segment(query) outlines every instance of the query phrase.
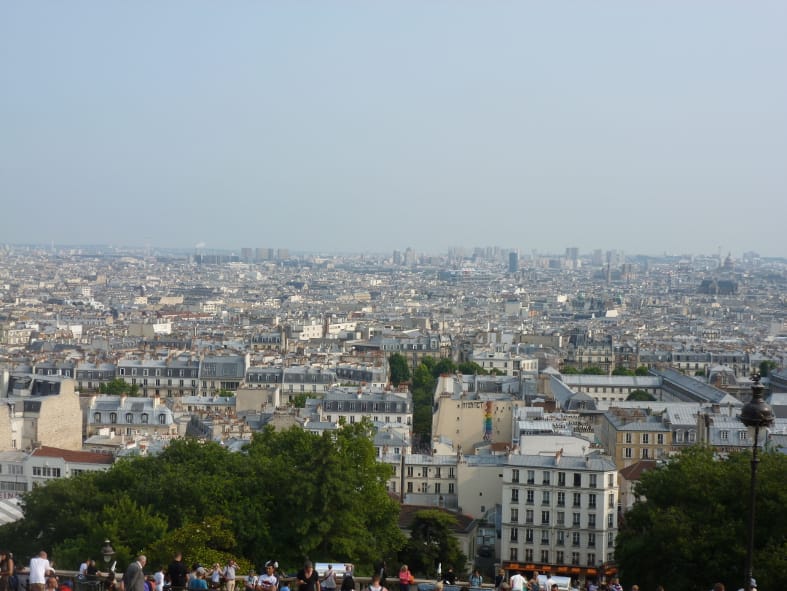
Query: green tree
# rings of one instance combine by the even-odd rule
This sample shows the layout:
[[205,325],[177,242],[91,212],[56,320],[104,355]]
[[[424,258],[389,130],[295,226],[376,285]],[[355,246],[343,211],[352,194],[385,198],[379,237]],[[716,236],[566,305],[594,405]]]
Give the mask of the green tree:
[[434,366],[431,370],[433,376],[437,378],[445,374],[453,374],[457,372],[457,367],[455,363],[449,358],[441,358]]
[[648,376],[649,374],[649,370],[647,366],[638,366],[635,370],[635,375],[640,376]]
[[298,408],[305,408],[307,399],[307,395],[304,393],[300,393],[293,397],[292,403],[293,407]]
[[141,549],[150,555],[152,562],[167,559],[175,547],[188,548],[186,560],[210,561],[229,556],[258,565],[274,555],[285,565],[296,566],[306,555],[370,564],[375,558],[397,553],[405,543],[397,525],[398,507],[385,490],[391,467],[376,461],[371,424],[366,421],[318,436],[297,427],[280,433],[269,429],[254,436],[245,453],[234,453],[213,442],[175,440],[158,456],[119,460],[108,472],[89,472],[76,477],[53,480],[28,492],[24,498],[24,519],[0,528],[0,544],[13,547],[19,556],[30,556],[44,547],[62,564],[76,563],[97,550],[106,536],[112,540],[120,567]]
[[580,373],[587,375],[605,375],[606,373],[604,370],[597,366],[589,366],[582,369]]
[[770,360],[762,360],[759,365],[759,372],[762,377],[767,377],[774,370],[778,368],[777,362]]
[[466,361],[458,364],[458,370],[464,375],[488,375],[488,372],[481,366],[478,363],[470,361]]
[[128,394],[132,386],[126,382],[121,378],[116,378],[99,385],[99,393],[104,394],[117,395]]
[[389,356],[388,361],[389,366],[390,380],[393,385],[397,387],[401,384],[409,381],[411,376],[409,365],[406,358],[399,353],[394,353]]
[[575,375],[579,373],[579,372],[575,367],[571,366],[563,366],[560,371],[562,375]]
[[400,554],[400,561],[407,564],[414,573],[426,576],[433,576],[439,562],[446,568],[450,564],[458,574],[464,573],[467,558],[462,552],[458,542],[453,532],[457,522],[456,516],[439,510],[429,509],[416,512],[410,528],[410,537],[404,549]]
[[634,376],[635,372],[634,371],[624,367],[618,366],[613,369],[612,375],[621,376]]
[[[705,591],[716,581],[721,581],[729,588],[739,588],[744,577],[745,550],[747,542],[748,497],[751,457],[749,452],[731,454],[727,460],[718,460],[712,449],[694,446],[664,466],[645,473],[635,490],[640,499],[624,516],[617,541],[615,555],[625,579],[637,582],[641,588],[654,588],[659,584],[669,584],[670,588]],[[787,514],[784,510],[787,494],[783,483],[787,477],[787,456],[777,453],[762,453],[758,480],[754,573],[761,588],[776,589],[787,586],[787,573],[784,569],[785,532],[787,528]]]
[[655,396],[644,390],[639,389],[635,389],[628,395],[627,400],[632,401],[654,401],[656,400]]

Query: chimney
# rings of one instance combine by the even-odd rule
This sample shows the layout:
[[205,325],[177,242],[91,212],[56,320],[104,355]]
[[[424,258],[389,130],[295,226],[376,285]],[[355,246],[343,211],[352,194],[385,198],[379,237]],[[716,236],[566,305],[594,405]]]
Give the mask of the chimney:
[[562,447],[561,449],[556,452],[555,459],[555,464],[556,466],[560,464],[559,463],[562,457],[564,451]]

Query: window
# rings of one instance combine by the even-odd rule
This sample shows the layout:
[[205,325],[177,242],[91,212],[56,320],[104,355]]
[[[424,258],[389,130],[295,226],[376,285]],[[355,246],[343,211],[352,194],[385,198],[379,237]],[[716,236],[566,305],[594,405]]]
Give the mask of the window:
[[549,485],[550,483],[550,472],[548,471],[543,471],[542,474],[542,484],[545,485]]
[[628,447],[624,449],[624,454],[625,458],[632,458],[632,448],[628,448]]
[[608,507],[610,508],[614,508],[615,506],[615,495],[614,493],[610,493],[608,497]]
[[688,432],[688,436],[687,439],[689,443],[691,443],[695,442],[696,438],[696,432],[692,430]]
[[94,412],[94,422],[96,423],[100,423],[101,421],[101,414],[100,412],[96,412],[95,414]]
[[674,435],[675,437],[675,442],[678,443],[682,443],[683,441],[683,432],[681,431],[676,431]]
[[527,510],[526,511],[526,523],[531,524],[534,522],[534,511],[530,509],[529,509]]
[[110,415],[110,423],[114,423],[113,424],[117,423],[117,413],[115,412],[111,412]]
[[607,536],[607,547],[614,547],[614,536],[613,532],[609,532]]
[[563,492],[558,492],[557,495],[557,505],[561,507],[565,506],[565,493]]
[[632,434],[630,433],[626,433],[625,436],[625,443],[630,444],[632,443]]
[[573,532],[572,535],[572,546],[577,547],[580,545],[580,533],[578,532]]
[[641,443],[644,444],[649,444],[649,435],[648,433],[644,433],[642,434],[641,435]]
[[[441,484],[439,483],[435,483],[434,486],[434,490],[435,494],[439,494],[441,491]],[[399,450],[400,449],[396,448],[396,454],[399,454]]]
[[594,514],[589,514],[588,517],[588,528],[593,530],[596,526],[596,515]]
[[744,441],[748,439],[748,432],[745,430],[740,430],[738,433],[738,437],[739,441]]
[[528,489],[527,492],[526,503],[529,504],[533,504],[534,502],[534,492],[532,489]]
[[573,493],[573,507],[581,507],[581,493]]
[[587,558],[587,565],[590,566],[595,566],[595,553],[588,553]]
[[550,512],[548,511],[542,511],[542,515],[541,520],[542,525],[548,525],[550,521]]
[[592,488],[596,488],[597,486],[597,476],[596,474],[592,474],[588,477],[590,478],[589,487]]
[[556,545],[561,546],[563,546],[565,541],[565,532],[562,530],[558,530],[556,533]]
[[512,472],[512,482],[515,483],[519,483],[519,470],[517,469],[513,469]]
[[557,511],[556,521],[557,525],[561,526],[564,525],[565,521],[565,513],[561,511],[559,511],[558,513]]
[[607,516],[607,527],[609,528],[613,528],[614,526],[614,514],[610,512]]
[[133,414],[131,413],[126,413],[125,416],[125,422],[128,423],[132,423],[133,421]]
[[407,475],[408,477],[412,477],[414,473],[414,467],[412,466],[408,466],[407,469]]
[[528,528],[527,530],[526,528],[526,535],[525,539],[526,543],[532,543],[534,538],[534,531],[532,528]]
[[533,470],[528,470],[527,473],[527,484],[531,484],[531,485],[535,483],[535,471]]
[[578,527],[580,526],[580,521],[581,517],[580,513],[573,513],[572,516],[572,522],[573,526]]
[[531,548],[526,548],[525,551],[525,561],[529,562],[533,560],[533,549]]
[[556,554],[556,563],[559,564],[563,564],[564,562],[564,552],[562,551],[557,551]]
[[589,494],[588,497],[588,507],[591,508],[595,508],[596,506],[596,494]]
[[411,482],[407,482],[407,492],[409,493],[413,492],[413,483]]
[[421,484],[421,492],[423,493],[427,493],[428,491],[428,483],[424,482],[422,483]]
[[571,564],[574,565],[579,565],[580,563],[580,556],[579,552],[572,552],[571,555]]
[[510,550],[510,559],[513,563],[518,561],[518,552],[516,547],[511,547]]
[[162,413],[158,415],[158,422],[161,426],[162,425],[166,424],[166,415]]
[[513,523],[518,523],[518,509],[516,508],[512,508],[511,510],[511,514],[510,521]]
[[595,547],[596,545],[596,534],[594,533],[589,533],[588,536],[588,547]]
[[548,545],[549,543],[549,537],[550,530],[548,529],[545,529],[541,530],[541,545]]
[[657,444],[662,445],[664,444],[664,434],[657,434]]
[[566,479],[566,475],[565,472],[558,472],[558,486],[565,486]]
[[645,459],[649,458],[649,449],[647,448],[642,448],[641,451],[641,456],[644,460]]
[[541,560],[544,564],[549,562],[549,551],[547,550],[542,550],[541,553]]
[[149,420],[149,415],[146,413],[142,413],[141,417],[141,421],[143,424],[147,424]]
[[613,473],[609,473],[607,476],[607,486],[610,487],[614,486],[614,477],[615,477]]
[[448,486],[448,493],[450,494],[454,494],[454,483],[449,483]]
[[518,542],[518,528],[515,527],[510,530],[510,541],[513,542]]
[[573,476],[573,485],[576,487],[581,487],[581,474],[576,472]]
[[543,491],[542,494],[542,505],[549,505],[550,503],[550,492],[548,491]]
[[518,503],[519,501],[519,489],[515,488],[511,490],[511,502],[514,503]]

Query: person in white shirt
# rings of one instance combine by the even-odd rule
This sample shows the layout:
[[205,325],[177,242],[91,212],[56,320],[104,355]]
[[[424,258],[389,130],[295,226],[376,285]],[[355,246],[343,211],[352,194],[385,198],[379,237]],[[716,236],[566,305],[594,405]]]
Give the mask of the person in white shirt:
[[223,574],[226,590],[227,591],[234,591],[235,589],[236,576],[237,564],[234,560],[230,559],[224,569]]
[[42,550],[37,556],[31,559],[29,566],[28,583],[29,581],[30,591],[43,591],[46,584],[47,576],[55,572],[47,558],[47,553]]
[[254,591],[257,585],[258,579],[253,570],[251,570],[245,580],[245,591]]
[[266,566],[266,573],[258,578],[258,589],[261,591],[277,591],[278,585],[278,580],[274,573],[274,568],[273,564],[269,563]]
[[523,591],[527,582],[524,576],[520,572],[516,572],[511,578],[509,582],[512,591]]
[[163,591],[165,582],[165,576],[163,566],[159,566],[159,567],[154,574],[154,579],[157,591]]

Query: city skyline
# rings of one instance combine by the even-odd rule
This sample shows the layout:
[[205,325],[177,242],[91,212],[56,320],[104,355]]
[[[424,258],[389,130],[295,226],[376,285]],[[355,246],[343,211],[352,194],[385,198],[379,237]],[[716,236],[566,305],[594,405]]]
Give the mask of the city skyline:
[[243,247],[272,246],[314,252],[387,252],[408,247],[430,253],[483,244],[560,254],[570,245],[584,252],[619,249],[631,254],[759,252],[763,256],[785,256],[780,224],[787,213],[783,156],[787,148],[787,83],[776,73],[787,70],[787,41],[780,31],[787,7],[777,1],[746,5],[730,2],[652,5],[606,2],[592,5],[333,3],[320,5],[280,4],[221,6],[204,2],[120,5],[83,2],[65,6],[16,3],[0,7],[0,121],[0,191],[4,195],[2,243],[154,245],[163,248],[239,250]]

